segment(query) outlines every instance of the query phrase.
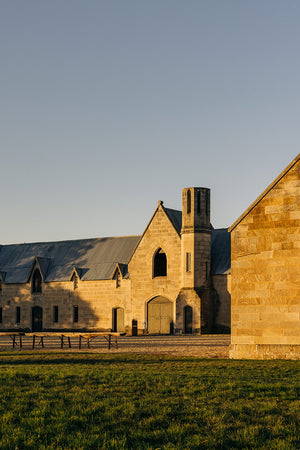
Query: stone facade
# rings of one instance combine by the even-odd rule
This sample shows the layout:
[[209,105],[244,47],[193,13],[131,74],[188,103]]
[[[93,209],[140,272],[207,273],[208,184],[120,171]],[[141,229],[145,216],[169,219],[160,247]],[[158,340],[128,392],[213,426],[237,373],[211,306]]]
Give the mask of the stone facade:
[[[230,297],[228,289],[229,278],[228,267],[211,274],[212,260],[212,247],[214,247],[214,261],[222,257],[227,245],[213,244],[211,236],[215,233],[210,224],[210,190],[203,188],[189,188],[183,190],[183,212],[165,208],[161,200],[142,236],[123,238],[101,238],[95,240],[2,246],[0,250],[0,326],[2,330],[97,330],[146,333],[198,333],[215,330],[217,326],[229,332],[230,322]],[[227,230],[221,230],[221,235],[228,235]]]
[[291,163],[235,223],[231,228],[232,258],[232,296],[231,300],[232,310],[231,346],[230,357],[235,358],[300,358],[300,282],[299,278],[300,268],[300,154]]

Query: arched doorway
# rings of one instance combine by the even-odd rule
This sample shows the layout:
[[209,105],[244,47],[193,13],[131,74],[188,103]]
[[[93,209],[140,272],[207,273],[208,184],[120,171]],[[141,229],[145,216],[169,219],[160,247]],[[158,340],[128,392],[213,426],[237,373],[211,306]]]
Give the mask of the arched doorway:
[[184,308],[184,333],[187,334],[192,334],[193,330],[193,310],[191,306],[187,305]]
[[42,331],[43,329],[43,312],[42,308],[38,306],[34,306],[32,309],[32,330],[33,332]]
[[161,296],[156,297],[148,303],[148,332],[152,334],[169,334],[173,332],[173,303],[166,298]]
[[112,330],[115,332],[123,332],[124,330],[124,309],[120,307],[116,308],[113,308],[112,313]]

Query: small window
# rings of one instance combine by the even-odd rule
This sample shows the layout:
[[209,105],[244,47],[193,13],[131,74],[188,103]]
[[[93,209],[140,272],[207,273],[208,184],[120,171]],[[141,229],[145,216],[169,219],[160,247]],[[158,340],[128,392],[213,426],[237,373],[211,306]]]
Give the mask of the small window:
[[209,276],[209,264],[207,260],[206,262],[205,268],[206,272],[206,278],[210,277]]
[[199,215],[201,212],[201,197],[199,189],[197,192],[197,214]]
[[119,270],[116,275],[116,288],[119,288],[121,285],[121,276]]
[[189,189],[187,192],[187,214],[190,214],[191,212],[191,192]]
[[0,292],[2,292],[2,281],[0,279]]
[[36,269],[33,274],[32,279],[32,293],[42,293],[42,278],[39,270],[37,269]]
[[53,321],[54,323],[58,323],[58,306],[54,305],[56,306],[53,306]]
[[20,323],[21,315],[21,309],[20,307],[16,307],[16,324],[19,324]]
[[78,288],[78,276],[74,273],[71,281],[73,282],[73,290],[77,290]]
[[206,192],[206,213],[207,217],[209,215],[210,201],[210,194],[208,189]]
[[73,321],[74,323],[78,323],[78,319],[79,315],[78,310],[78,306],[73,306]]
[[191,253],[186,253],[186,272],[191,272]]
[[2,311],[2,307],[0,307],[0,323],[3,323]]
[[116,270],[115,274],[113,278],[116,282],[116,288],[119,288],[121,285],[121,275],[119,270]]
[[167,276],[167,259],[166,255],[162,249],[160,247],[155,254],[154,258],[153,277],[158,277]]

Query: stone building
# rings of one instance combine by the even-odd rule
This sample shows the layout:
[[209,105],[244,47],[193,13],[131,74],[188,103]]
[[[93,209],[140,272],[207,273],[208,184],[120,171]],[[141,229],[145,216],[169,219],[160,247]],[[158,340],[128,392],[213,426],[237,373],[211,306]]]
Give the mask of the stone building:
[[214,330],[230,331],[230,235],[226,229],[213,229],[210,222],[210,190],[205,188],[188,188],[183,190],[183,209],[179,211],[167,208],[160,201],[142,236],[114,237],[56,242],[4,245],[0,247],[0,330],[107,330],[144,333],[197,333]]
[[230,357],[235,358],[300,358],[300,198],[300,153],[289,165],[230,228],[232,249],[232,311],[231,344]]

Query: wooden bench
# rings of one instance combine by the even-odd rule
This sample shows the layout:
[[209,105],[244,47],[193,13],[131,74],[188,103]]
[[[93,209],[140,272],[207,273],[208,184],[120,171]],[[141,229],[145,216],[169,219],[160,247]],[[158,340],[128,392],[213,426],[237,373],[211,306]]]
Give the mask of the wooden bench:
[[[20,348],[22,348],[22,336],[26,335],[25,334],[24,332],[0,332],[0,337],[3,336],[9,336],[12,341],[12,345],[14,349],[18,344]],[[18,336],[19,338],[19,344],[18,343],[16,339]]]
[[79,338],[78,347],[81,348],[82,342],[82,338],[87,340],[87,347],[90,348],[90,341],[95,338],[100,336],[104,337],[108,344],[108,349],[112,348],[111,347],[111,340],[113,336],[115,343],[115,348],[118,348],[117,338],[126,333],[112,332],[53,332],[34,332],[30,333],[25,333],[25,337],[33,337],[32,344],[32,348],[35,349],[35,344],[36,338],[40,339],[38,345],[41,345],[44,349],[44,337],[59,337],[61,341],[61,348],[64,348],[65,343],[64,338],[67,338],[68,342],[68,347],[71,348],[71,338]]

